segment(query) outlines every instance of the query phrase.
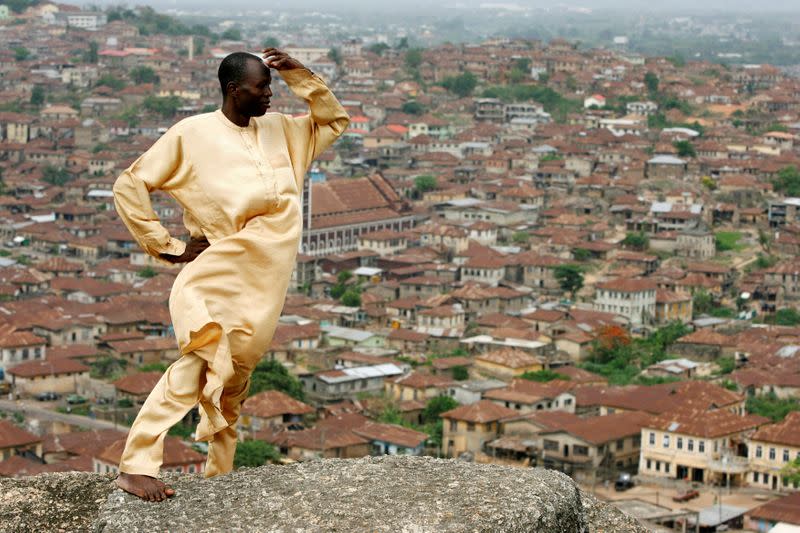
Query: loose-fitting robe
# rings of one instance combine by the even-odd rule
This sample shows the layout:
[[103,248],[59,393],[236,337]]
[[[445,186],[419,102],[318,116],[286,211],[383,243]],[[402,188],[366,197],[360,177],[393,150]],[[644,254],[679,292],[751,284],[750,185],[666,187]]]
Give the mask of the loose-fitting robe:
[[224,384],[234,375],[234,365],[250,372],[269,346],[283,306],[302,231],[300,195],[305,174],[312,161],[342,134],[350,121],[348,115],[321,79],[304,68],[278,72],[293,92],[308,102],[311,114],[296,118],[275,112],[251,118],[248,127],[237,127],[220,110],[184,119],[168,130],[153,146],[118,177],[113,188],[116,210],[140,246],[155,258],[161,253],[181,255],[187,244],[170,236],[153,211],[148,193],[159,188],[173,197],[184,209],[184,223],[192,236],[205,236],[211,245],[179,272],[169,296],[169,309],[181,354],[196,353],[209,364],[200,396],[201,420],[196,436],[198,440],[211,440],[214,434],[228,426],[219,406]]

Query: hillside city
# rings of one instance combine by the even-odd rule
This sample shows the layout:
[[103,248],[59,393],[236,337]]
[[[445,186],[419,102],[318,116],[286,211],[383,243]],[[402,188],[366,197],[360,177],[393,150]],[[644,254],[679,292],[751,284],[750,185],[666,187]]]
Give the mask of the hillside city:
[[[554,468],[658,530],[768,530],[779,522],[800,525],[800,77],[771,64],[726,64],[674,56],[644,56],[627,49],[623,38],[604,48],[584,48],[567,39],[492,38],[482,42],[415,47],[408,36],[372,35],[326,40],[324,24],[287,35],[243,32],[234,24],[188,25],[148,8],[90,11],[66,4],[17,0],[0,6],[0,464],[0,477],[77,470],[115,474],[130,422],[167,367],[180,356],[166,303],[180,268],[145,254],[115,213],[112,187],[117,177],[179,119],[220,108],[218,62],[231,52],[279,46],[327,82],[352,119],[344,137],[315,161],[304,182],[302,243],[281,318],[269,349],[255,370],[240,420],[236,466],[387,454],[427,455],[503,465]],[[207,448],[191,439],[199,417],[194,411],[169,432],[163,470],[202,473]],[[171,235],[188,241],[181,208],[163,190],[152,193],[153,208]],[[308,108],[274,75],[272,109],[299,116]]]

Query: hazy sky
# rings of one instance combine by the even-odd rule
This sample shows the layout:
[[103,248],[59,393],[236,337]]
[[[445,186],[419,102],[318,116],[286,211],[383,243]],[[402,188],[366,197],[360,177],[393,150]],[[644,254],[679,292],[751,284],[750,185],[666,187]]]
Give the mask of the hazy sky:
[[[766,10],[775,11],[791,11],[800,13],[800,0],[713,0],[668,0],[664,2],[655,2],[651,0],[585,0],[561,2],[551,2],[540,0],[503,0],[495,1],[475,0],[445,0],[437,5],[450,6],[477,7],[483,4],[514,4],[524,6],[548,8],[558,6],[582,7],[596,9],[631,9],[653,11],[708,10],[734,10],[759,14]],[[249,0],[228,0],[223,3],[206,0],[137,0],[133,1],[107,0],[99,0],[91,3],[106,5],[124,3],[130,5],[146,4],[161,8],[192,9],[200,4],[221,6],[225,4],[246,7],[266,9],[279,11],[282,7],[293,9],[311,9],[323,11],[341,11],[351,9],[370,11],[408,11],[422,14],[431,7],[431,1],[415,0],[405,0],[401,2],[382,0],[293,0],[289,2],[265,2]]]

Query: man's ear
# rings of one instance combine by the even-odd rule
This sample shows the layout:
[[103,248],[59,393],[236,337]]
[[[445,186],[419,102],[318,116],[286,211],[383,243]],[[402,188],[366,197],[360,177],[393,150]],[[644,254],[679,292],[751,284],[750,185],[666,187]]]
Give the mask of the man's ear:
[[226,86],[226,95],[232,96],[233,95],[238,91],[238,85],[237,83],[233,81],[229,81],[227,85]]

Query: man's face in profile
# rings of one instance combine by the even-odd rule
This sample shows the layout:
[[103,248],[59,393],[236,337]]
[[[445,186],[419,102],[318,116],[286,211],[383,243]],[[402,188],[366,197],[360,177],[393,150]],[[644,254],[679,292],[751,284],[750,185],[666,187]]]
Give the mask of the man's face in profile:
[[271,80],[270,70],[261,60],[253,60],[247,62],[247,69],[245,77],[239,85],[235,95],[235,101],[237,110],[244,116],[260,116],[264,115],[269,107],[272,92],[270,88]]

